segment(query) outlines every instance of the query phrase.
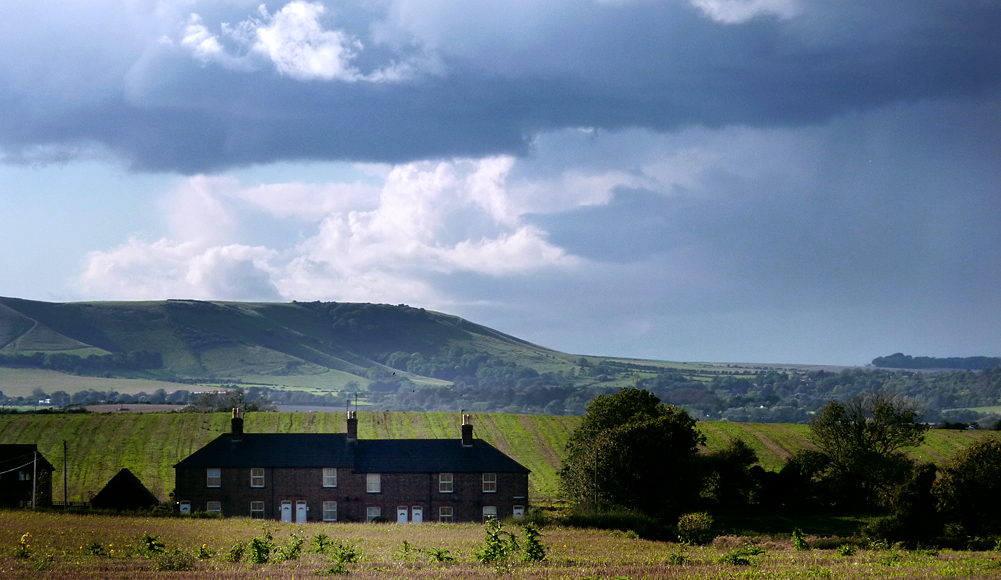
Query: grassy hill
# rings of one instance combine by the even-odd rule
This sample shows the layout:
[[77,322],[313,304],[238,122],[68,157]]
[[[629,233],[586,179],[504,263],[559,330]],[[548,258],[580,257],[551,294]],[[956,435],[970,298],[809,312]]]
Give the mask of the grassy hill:
[[[335,387],[353,379],[363,386],[369,382],[369,369],[383,366],[377,359],[398,351],[431,355],[458,348],[501,357],[507,361],[543,372],[571,368],[575,362],[572,356],[547,349],[453,316],[400,305],[325,303],[248,303],[195,301],[52,303],[0,297],[0,355],[62,354],[82,356],[143,351],[159,354],[162,359],[162,369],[144,369],[146,378],[180,377],[251,380],[255,377],[320,376]],[[114,368],[112,375],[129,377],[137,375]],[[420,374],[409,376],[420,383]]]
[[[139,414],[106,414],[0,415],[0,443],[37,443],[43,455],[56,467],[54,493],[56,501],[62,501],[63,460],[62,441],[68,442],[69,497],[71,501],[90,500],[121,467],[129,468],[157,495],[165,500],[175,484],[172,465],[229,429],[229,414],[165,413]],[[558,486],[557,474],[566,441],[581,419],[577,417],[481,413],[474,416],[475,436],[491,443],[532,470],[530,486],[533,501],[556,495]],[[807,426],[799,425],[699,422],[698,427],[706,436],[708,449],[718,449],[731,438],[742,439],[757,451],[763,467],[776,471],[792,453],[810,446]],[[459,413],[396,413],[359,412],[359,438],[457,438],[461,419]],[[247,413],[245,428],[249,432],[345,432],[345,413]],[[911,456],[923,461],[942,462],[986,433],[982,431],[954,431],[934,430],[928,433],[925,444],[911,452]]]

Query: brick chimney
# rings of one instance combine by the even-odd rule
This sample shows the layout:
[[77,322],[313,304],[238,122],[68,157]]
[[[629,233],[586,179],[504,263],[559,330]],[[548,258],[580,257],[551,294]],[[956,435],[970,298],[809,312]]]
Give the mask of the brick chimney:
[[357,411],[348,411],[347,416],[347,441],[352,442],[357,441],[358,435],[358,421],[356,415]]
[[242,441],[244,430],[242,412],[239,408],[234,408],[233,411],[231,423],[231,441]]
[[462,446],[465,447],[472,447],[473,443],[473,427],[470,420],[470,415],[463,413],[462,418],[461,432]]

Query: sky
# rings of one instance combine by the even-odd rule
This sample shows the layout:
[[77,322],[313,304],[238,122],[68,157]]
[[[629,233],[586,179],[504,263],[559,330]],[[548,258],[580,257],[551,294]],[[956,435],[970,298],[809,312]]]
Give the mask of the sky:
[[688,361],[861,365],[898,351],[917,356],[1001,356],[1001,2],[994,0],[416,0],[268,1],[218,0],[6,0],[0,25],[0,295],[47,301],[191,299],[400,303],[455,314],[541,345],[572,353]]

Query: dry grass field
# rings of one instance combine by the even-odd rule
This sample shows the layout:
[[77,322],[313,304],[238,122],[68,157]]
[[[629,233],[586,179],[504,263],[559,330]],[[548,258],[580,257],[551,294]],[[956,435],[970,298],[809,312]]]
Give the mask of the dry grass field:
[[[85,578],[286,579],[334,576],[362,579],[478,579],[514,578],[583,580],[696,579],[768,579],[1001,578],[1001,554],[995,552],[909,551],[894,548],[860,549],[849,555],[840,555],[828,539],[829,549],[795,550],[789,537],[719,537],[710,546],[696,547],[638,539],[619,532],[552,528],[542,529],[547,558],[534,564],[516,560],[501,566],[479,563],[472,554],[484,541],[484,526],[469,524],[284,524],[243,519],[201,519],[155,518],[0,511],[0,577],[6,580],[26,578],[81,579]],[[303,551],[295,560],[257,564],[226,561],[232,545],[263,536],[267,529],[276,545],[287,545],[291,536],[304,538]],[[330,570],[337,567],[331,556],[309,551],[317,534],[325,534],[333,541],[356,547],[359,561],[345,564],[341,575]],[[141,535],[158,536],[174,559],[146,558],[139,553]],[[762,553],[746,556],[743,562],[732,557],[734,551],[749,544]],[[446,549],[455,562],[437,562],[427,554]],[[186,571],[163,570],[164,562],[185,561]],[[18,557],[20,539],[30,531],[30,547]],[[508,523],[506,528],[523,538],[520,528]]]

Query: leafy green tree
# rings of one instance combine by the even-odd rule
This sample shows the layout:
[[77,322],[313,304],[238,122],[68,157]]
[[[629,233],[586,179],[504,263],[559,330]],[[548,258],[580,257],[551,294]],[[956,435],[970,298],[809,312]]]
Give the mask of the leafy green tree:
[[701,478],[691,475],[697,472],[696,458],[698,445],[704,444],[704,437],[696,430],[696,422],[680,408],[662,404],[650,391],[629,388],[614,394],[598,396],[589,403],[582,422],[567,442],[567,454],[559,473],[561,490],[565,496],[581,504],[593,502],[608,503],[659,515],[676,514],[680,506],[695,499],[701,486]]
[[984,535],[1001,533],[1001,438],[992,436],[982,439],[957,454],[942,470],[942,475],[935,483],[933,489],[940,511],[946,521],[961,524],[968,535]]
[[757,487],[757,482],[751,472],[751,467],[759,462],[756,452],[741,439],[731,439],[725,447],[707,454],[702,458],[704,473],[703,487],[700,495],[703,499],[710,500],[722,507],[741,507],[750,503]]
[[914,465],[902,452],[903,448],[919,445],[923,440],[927,426],[920,422],[915,405],[886,392],[861,395],[843,402],[831,401],[819,410],[810,425],[812,440],[829,461],[826,475],[837,503],[852,509],[867,507],[888,507],[895,489],[909,479]]

